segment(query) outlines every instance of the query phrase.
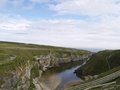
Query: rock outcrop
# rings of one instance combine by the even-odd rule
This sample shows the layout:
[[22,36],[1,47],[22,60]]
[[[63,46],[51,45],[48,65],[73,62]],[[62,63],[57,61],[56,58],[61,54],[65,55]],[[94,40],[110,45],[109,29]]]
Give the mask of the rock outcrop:
[[65,58],[66,57],[58,58],[52,55],[43,56],[45,55],[35,56],[35,59],[39,64],[43,71],[44,71],[48,68],[55,67],[55,66],[59,66],[59,64],[73,62],[77,61],[81,61],[86,62],[88,59],[89,61],[89,58],[93,55],[91,54],[87,54],[89,55],[75,56],[77,57],[73,56],[69,57]]
[[40,82],[40,78],[43,71],[44,71],[48,68],[54,67],[55,66],[59,66],[59,64],[63,63],[74,62],[79,60],[83,60],[87,59],[92,55],[90,54],[86,56],[82,55],[84,56],[70,57],[66,58],[62,57],[64,58],[58,58],[52,55],[48,55],[44,56],[46,55],[35,56],[34,58],[35,58],[33,62],[35,63],[31,64],[29,63],[31,62],[25,63],[27,64],[23,67],[19,67],[19,65],[16,71],[17,72],[12,72],[11,75],[11,77],[7,78],[4,79],[4,83],[5,82],[2,86],[1,84],[1,88],[0,90],[27,90],[31,88],[33,88],[35,90],[52,90],[53,88],[51,89],[48,87],[42,82]]

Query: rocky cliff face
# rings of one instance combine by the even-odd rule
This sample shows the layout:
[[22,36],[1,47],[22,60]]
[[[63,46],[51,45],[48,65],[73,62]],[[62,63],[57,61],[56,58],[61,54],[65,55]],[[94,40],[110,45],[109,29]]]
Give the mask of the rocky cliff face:
[[[42,56],[44,55],[36,56],[35,55],[35,60],[36,60],[38,64],[39,62],[39,65],[42,71],[45,71],[46,69],[58,66],[62,63],[68,63],[77,61],[82,60],[80,61],[86,62],[83,60],[87,60],[93,55],[91,54],[87,54],[89,55],[85,55],[74,57],[70,57],[66,58],[62,57],[63,58],[58,58],[52,55]],[[52,86],[46,85],[42,82],[40,80],[40,76],[38,77],[33,80],[36,88],[36,90],[54,90],[56,88],[57,84],[59,84],[59,82],[57,82],[58,81],[60,81],[56,79],[56,80],[56,82],[52,82],[52,81],[51,79],[51,83],[55,83],[54,86],[50,87]]]
[[86,55],[90,54],[90,52],[85,50],[80,50],[69,48],[56,47],[40,45],[28,44],[21,43],[5,42],[0,42],[0,90],[38,90],[47,90],[46,86],[40,82],[41,73],[47,69],[48,68],[61,65],[59,64],[62,63],[66,63],[75,61],[80,60],[81,60],[86,57],[82,55]]
[[74,57],[76,56],[72,57],[73,56],[69,57],[65,58],[66,57],[58,58],[52,55],[45,55],[47,56],[43,55],[35,56],[33,60],[33,63],[32,64],[28,61],[24,67],[20,67],[18,66],[15,72],[11,72],[11,77],[10,75],[8,79],[7,77],[3,79],[1,79],[5,82],[1,85],[1,89],[0,90],[52,90],[50,89],[46,86],[46,85],[41,82],[40,83],[40,78],[43,71],[44,71],[48,68],[54,67],[55,66],[59,66],[59,64],[64,63],[72,62],[74,61],[83,60],[90,57],[92,55],[91,54],[87,55],[79,56]]
[[77,57],[73,56],[67,57],[68,58],[64,57],[58,58],[52,55],[42,56],[44,55],[36,56],[35,55],[35,59],[39,64],[43,71],[44,71],[48,68],[55,67],[55,66],[59,66],[59,64],[66,63],[73,62],[81,60],[81,61],[84,60],[82,61],[87,60],[88,60],[90,56],[91,58],[92,54],[87,54],[89,55],[75,56]]
[[1,89],[0,90],[27,90],[29,88],[30,84],[29,79],[30,81],[30,71],[31,67],[29,62],[24,66],[26,67],[18,67],[16,71],[17,72],[11,72],[11,76],[8,76],[8,78],[3,78],[4,82],[5,83],[1,85]]

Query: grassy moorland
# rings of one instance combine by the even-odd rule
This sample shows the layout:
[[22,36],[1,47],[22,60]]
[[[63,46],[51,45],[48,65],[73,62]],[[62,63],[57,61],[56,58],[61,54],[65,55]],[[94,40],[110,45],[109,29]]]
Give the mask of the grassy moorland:
[[[29,89],[33,90],[30,88],[35,86],[34,85],[31,78],[34,78],[39,76],[40,67],[39,66],[35,64],[35,60],[36,61],[34,57],[37,56],[43,55],[46,56],[50,54],[57,58],[67,58],[72,56],[73,57],[81,56],[82,55],[89,54],[90,52],[84,50],[80,50],[67,48],[58,47],[48,46],[41,45],[27,44],[22,43],[8,42],[0,42],[0,86],[4,84],[7,78],[8,79],[10,78],[14,76],[12,75],[16,73],[14,72],[18,72],[19,73],[23,71],[21,70],[25,71],[26,69],[24,70],[25,67],[29,66],[29,63],[31,68],[30,73],[30,77],[31,77],[29,81],[30,81],[30,87]],[[19,86],[20,79],[15,82],[18,83]],[[17,87],[17,85],[15,84],[15,85],[12,86]]]
[[[101,51],[93,55],[87,63],[81,67],[76,70],[76,72],[77,76],[82,77],[89,76],[93,76],[92,79],[85,80],[85,81],[81,83],[73,84],[75,87],[72,87],[72,85],[70,90],[83,90],[80,88],[85,88],[83,89],[87,88],[94,87],[98,85],[99,86],[100,84],[100,87],[99,87],[88,89],[86,90],[103,90],[104,86],[101,85],[104,84],[105,84],[109,82],[115,81],[117,83],[114,85],[108,85],[107,90],[109,90],[109,89],[110,87],[114,89],[110,89],[111,90],[120,90],[120,50],[104,50],[106,51]],[[97,78],[94,78],[94,75],[97,75]]]
[[78,72],[77,73],[81,72],[81,74],[86,75],[97,75],[101,73],[105,72],[116,67],[120,66],[120,50],[114,50],[116,51],[112,50],[114,51],[108,50],[104,50],[106,51],[101,51],[93,55],[87,63],[82,67],[77,70]]
[[[33,60],[34,56],[41,55],[47,55],[51,53],[56,57],[68,57],[72,55],[76,56],[81,55],[88,54],[89,52],[87,51],[74,49],[64,48],[59,47],[45,46],[41,45],[27,44],[21,43],[5,42],[0,42],[0,67],[3,68],[7,66],[8,68],[9,66],[11,67],[7,69],[11,70],[9,69],[14,69],[14,66],[18,66],[23,64],[21,63],[26,63],[27,60]],[[10,59],[12,56],[14,60],[12,60]],[[4,71],[6,70],[0,69]],[[10,66],[11,64],[12,66],[12,67]]]

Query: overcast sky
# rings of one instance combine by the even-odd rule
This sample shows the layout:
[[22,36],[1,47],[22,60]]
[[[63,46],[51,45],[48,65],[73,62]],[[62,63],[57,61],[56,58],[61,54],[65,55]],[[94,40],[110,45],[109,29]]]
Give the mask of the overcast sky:
[[79,48],[99,48],[116,49],[120,49],[120,0],[0,0],[0,41],[13,41],[20,42],[33,43],[58,46],[72,47]]

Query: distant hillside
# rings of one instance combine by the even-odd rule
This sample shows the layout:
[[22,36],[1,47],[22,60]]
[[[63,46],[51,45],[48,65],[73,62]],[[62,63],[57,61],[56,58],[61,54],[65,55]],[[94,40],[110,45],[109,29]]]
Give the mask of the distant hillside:
[[[65,63],[70,62],[74,59],[81,57],[81,56],[90,54],[90,52],[89,51],[81,50],[74,49],[68,48],[57,47],[40,45],[29,44],[10,42],[0,42],[0,90],[34,90],[34,89],[39,86],[34,82],[40,83],[38,76],[39,77],[40,77],[43,70],[44,69],[50,66],[59,65],[59,63]],[[41,88],[40,84],[39,87],[40,88]]]
[[77,70],[76,71],[76,72],[78,76],[83,75],[96,75],[107,71],[116,67],[120,66],[120,50],[112,50],[114,51],[110,50],[104,50],[106,51],[101,51],[93,55],[87,63],[83,66]]

